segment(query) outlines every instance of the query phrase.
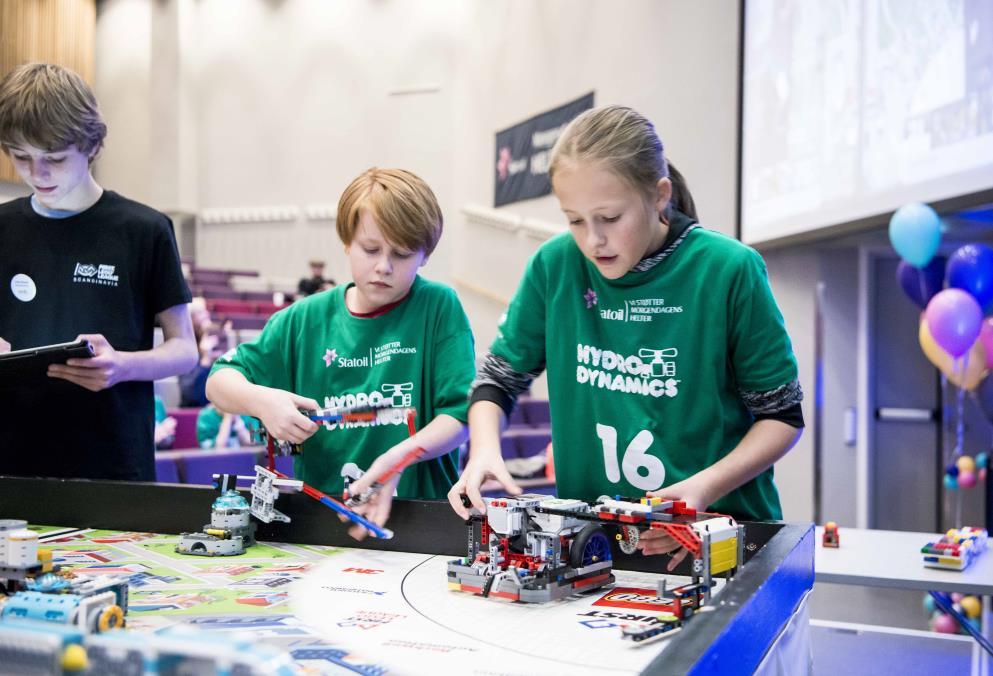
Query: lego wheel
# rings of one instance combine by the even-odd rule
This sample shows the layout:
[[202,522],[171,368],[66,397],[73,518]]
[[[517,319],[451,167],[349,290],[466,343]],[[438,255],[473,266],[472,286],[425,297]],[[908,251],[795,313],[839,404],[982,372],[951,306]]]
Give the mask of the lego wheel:
[[638,529],[632,526],[622,526],[616,537],[619,545],[619,549],[625,554],[631,554],[635,553],[640,537]]
[[596,524],[589,524],[581,530],[572,543],[570,550],[570,565],[574,568],[580,568],[604,561],[608,561],[612,559],[609,540],[603,528]]
[[97,620],[97,628],[99,632],[104,632],[124,625],[124,613],[120,606],[113,604],[102,609]]

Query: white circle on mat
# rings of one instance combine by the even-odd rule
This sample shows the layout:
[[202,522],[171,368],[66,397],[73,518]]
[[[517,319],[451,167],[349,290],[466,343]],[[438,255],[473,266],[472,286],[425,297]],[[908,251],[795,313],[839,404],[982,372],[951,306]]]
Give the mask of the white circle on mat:
[[34,299],[37,293],[37,288],[34,280],[25,274],[20,273],[13,276],[11,280],[10,287],[13,294],[16,298],[24,302],[28,302]]

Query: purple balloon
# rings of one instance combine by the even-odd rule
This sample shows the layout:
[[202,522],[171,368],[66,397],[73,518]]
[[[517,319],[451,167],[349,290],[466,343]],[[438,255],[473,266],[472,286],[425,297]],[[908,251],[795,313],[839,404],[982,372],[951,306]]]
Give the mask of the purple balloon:
[[960,357],[968,351],[979,336],[982,325],[982,309],[972,295],[960,289],[953,288],[941,291],[932,298],[925,311],[925,318],[934,341],[954,358]]
[[910,299],[923,310],[933,296],[942,290],[945,274],[945,259],[941,257],[934,257],[924,268],[918,268],[905,261],[899,263],[896,274],[899,285]]
[[947,275],[949,287],[959,288],[972,294],[981,307],[986,307],[993,298],[993,249],[981,244],[970,243],[958,248],[950,257],[947,264]]

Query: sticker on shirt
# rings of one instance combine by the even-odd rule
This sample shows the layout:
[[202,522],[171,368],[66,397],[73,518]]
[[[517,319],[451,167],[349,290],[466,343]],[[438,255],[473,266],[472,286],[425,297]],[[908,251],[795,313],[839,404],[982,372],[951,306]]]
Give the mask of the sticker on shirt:
[[105,264],[97,264],[77,262],[73,274],[73,283],[79,283],[92,284],[117,287],[119,284],[119,276],[115,274],[116,266]]
[[577,382],[594,388],[653,397],[674,397],[678,395],[677,363],[678,349],[673,347],[662,348],[646,347],[640,348],[637,355],[625,355],[593,346],[580,343],[577,347]]
[[677,314],[683,312],[683,306],[667,305],[664,298],[648,298],[628,300],[624,301],[623,307],[613,309],[609,308],[599,307],[596,294],[589,288],[584,298],[588,310],[598,305],[601,319],[613,321],[651,323],[657,315]]
[[37,296],[37,288],[33,279],[26,274],[20,273],[15,275],[11,278],[10,287],[12,294],[19,300],[23,302],[30,302]]
[[[330,408],[354,408],[367,406],[380,409],[373,420],[338,422],[323,422],[326,430],[358,428],[385,425],[406,425],[406,410],[413,407],[412,395],[413,385],[412,381],[402,383],[384,383],[379,389],[368,392],[352,392],[341,395],[332,395],[324,397],[324,406]],[[394,408],[379,408],[389,406]]]
[[360,355],[342,355],[334,348],[327,348],[321,358],[325,365],[325,368],[329,368],[333,365],[339,368],[368,368],[387,363],[399,356],[417,355],[417,347],[403,345],[400,341],[392,341],[370,349],[367,353]]

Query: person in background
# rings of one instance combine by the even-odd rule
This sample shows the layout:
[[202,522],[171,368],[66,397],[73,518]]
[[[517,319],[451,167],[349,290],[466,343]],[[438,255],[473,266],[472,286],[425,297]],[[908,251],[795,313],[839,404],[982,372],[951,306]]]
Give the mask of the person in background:
[[174,443],[177,420],[173,417],[168,415],[164,403],[160,397],[154,396],[155,412],[155,424],[154,437],[156,450],[166,450],[171,449]]
[[190,371],[179,376],[180,407],[202,407],[209,404],[206,394],[206,382],[213,365],[230,347],[231,323],[227,322],[223,325],[218,325],[211,320],[209,313],[204,306],[203,311],[194,314],[200,321],[194,325],[200,361]]
[[199,413],[197,419],[197,437],[200,448],[207,449],[236,448],[254,445],[256,441],[253,433],[259,429],[259,423],[255,418],[227,413],[221,413],[214,405],[208,404]]
[[324,276],[325,262],[322,260],[311,260],[309,263],[311,275],[300,280],[298,286],[298,292],[300,296],[308,296],[330,288],[336,285],[334,280]]

